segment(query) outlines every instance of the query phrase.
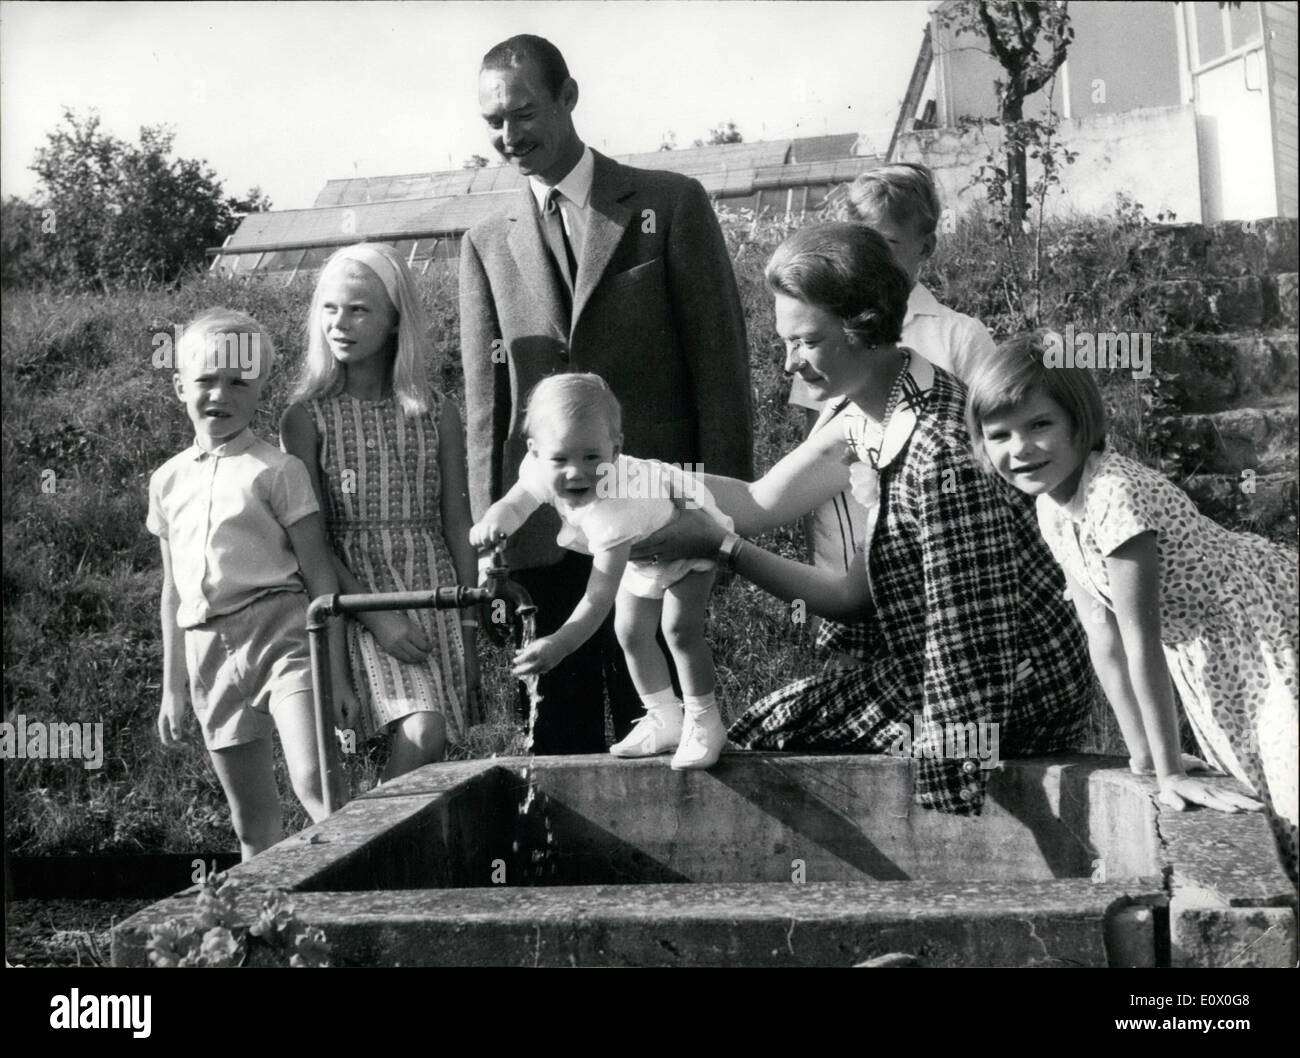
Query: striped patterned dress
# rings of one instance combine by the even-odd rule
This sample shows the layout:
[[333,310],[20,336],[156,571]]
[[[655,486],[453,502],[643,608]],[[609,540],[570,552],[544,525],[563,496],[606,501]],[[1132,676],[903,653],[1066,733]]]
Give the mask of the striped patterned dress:
[[[332,546],[355,576],[372,592],[423,590],[457,583],[453,562],[444,540],[440,512],[439,425],[443,395],[433,391],[426,414],[407,418],[395,397],[372,402],[345,395],[306,402],[317,429],[327,531]],[[404,614],[419,623],[434,649],[424,663],[412,665],[393,658],[355,618],[346,620],[348,651],[354,687],[364,707],[367,737],[413,712],[428,711],[444,714],[449,741],[463,742],[469,718],[465,715],[466,679],[458,611],[411,610]]]

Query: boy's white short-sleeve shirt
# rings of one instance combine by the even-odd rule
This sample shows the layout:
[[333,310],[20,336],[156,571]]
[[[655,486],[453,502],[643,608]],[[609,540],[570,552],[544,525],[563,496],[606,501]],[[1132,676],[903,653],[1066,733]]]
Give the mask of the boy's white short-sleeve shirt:
[[[918,282],[911,290],[899,344],[911,348],[933,364],[965,381],[976,364],[995,351],[996,346],[988,330],[979,320],[942,305],[926,287]],[[813,397],[807,386],[797,374],[793,379],[789,404],[821,411],[822,402]]]
[[320,509],[303,461],[257,438],[249,429],[230,441],[209,451],[196,444],[170,459],[150,476],[147,528],[169,544],[173,576],[180,598],[178,624],[183,628],[195,627],[219,615],[233,613],[263,595],[283,590],[304,591],[305,585],[286,528]]

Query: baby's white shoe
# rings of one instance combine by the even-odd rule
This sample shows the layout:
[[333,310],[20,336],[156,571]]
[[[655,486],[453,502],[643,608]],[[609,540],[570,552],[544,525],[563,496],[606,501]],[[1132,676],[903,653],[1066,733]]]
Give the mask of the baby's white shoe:
[[683,714],[681,704],[672,706],[649,709],[625,738],[610,747],[609,753],[622,758],[650,757],[672,751],[678,746],[683,731]]
[[726,729],[718,709],[713,706],[697,716],[688,711],[685,716],[679,745],[670,765],[673,770],[709,769],[716,763],[727,743]]

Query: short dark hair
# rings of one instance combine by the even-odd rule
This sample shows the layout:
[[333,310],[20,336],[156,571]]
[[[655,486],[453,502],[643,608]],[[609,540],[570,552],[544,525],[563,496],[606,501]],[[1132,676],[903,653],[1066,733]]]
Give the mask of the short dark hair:
[[907,275],[897,263],[889,245],[879,233],[859,223],[829,222],[811,225],[795,232],[776,250],[764,271],[769,289],[825,309],[843,320],[845,330],[857,336],[869,346],[898,343],[912,285]]
[[520,34],[497,44],[484,55],[480,70],[498,70],[516,68],[529,61],[536,63],[542,75],[543,82],[553,99],[558,97],[565,83],[571,77],[567,65],[559,49],[545,38],[530,34]]
[[1070,422],[1073,443],[1087,451],[1104,451],[1106,443],[1107,415],[1098,386],[1089,370],[1081,368],[1049,367],[1045,360],[1050,332],[1040,329],[1022,333],[999,345],[994,355],[980,360],[968,381],[966,416],[967,429],[977,462],[988,472],[994,472],[984,445],[982,426],[985,420],[1003,414],[1041,392],[1060,406]]

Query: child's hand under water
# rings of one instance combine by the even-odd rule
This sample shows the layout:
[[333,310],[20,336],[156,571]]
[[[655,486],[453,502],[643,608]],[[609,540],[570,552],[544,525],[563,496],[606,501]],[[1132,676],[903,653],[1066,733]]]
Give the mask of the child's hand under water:
[[517,677],[542,674],[551,670],[567,656],[568,652],[552,635],[538,639],[517,653],[513,660],[512,674]]

